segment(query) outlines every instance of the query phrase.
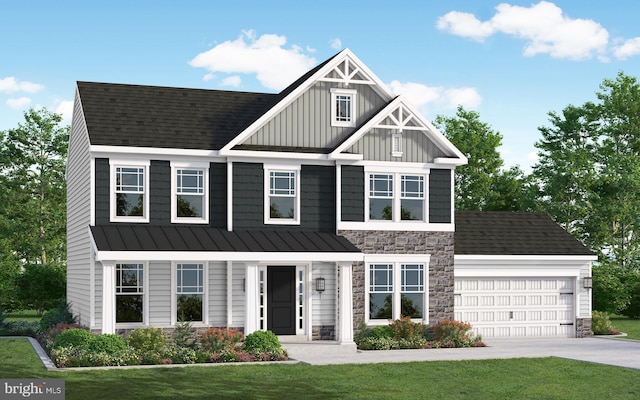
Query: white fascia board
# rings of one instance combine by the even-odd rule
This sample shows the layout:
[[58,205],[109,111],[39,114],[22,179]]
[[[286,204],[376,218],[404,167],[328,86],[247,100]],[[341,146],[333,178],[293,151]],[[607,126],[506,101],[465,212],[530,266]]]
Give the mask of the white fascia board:
[[545,262],[553,261],[576,262],[588,262],[597,260],[597,256],[583,255],[468,255],[455,255],[454,258],[457,261],[482,262],[502,262],[525,261],[531,261],[535,262],[540,261],[547,261]]
[[102,157],[106,158],[119,157],[123,158],[123,156],[149,159],[152,156],[159,156],[162,158],[174,158],[182,156],[186,158],[197,157],[203,157],[212,158],[221,156],[219,151],[215,150],[199,150],[191,149],[169,148],[141,147],[118,146],[90,145],[90,152],[94,158]]
[[337,262],[354,262],[363,261],[363,254],[358,252],[349,253],[323,252],[322,253],[314,252],[303,253],[297,252],[188,252],[166,251],[100,251],[96,253],[96,261],[109,260],[150,261],[228,261],[255,262],[310,262],[314,261]]
[[336,158],[341,153],[353,145],[371,129],[389,115],[401,102],[400,96],[398,96],[373,117],[367,121],[364,125],[355,131],[355,132],[333,151],[329,155],[330,158]]
[[364,262],[367,263],[386,262],[384,263],[395,262],[409,263],[411,262],[430,263],[430,254],[364,254]]
[[301,94],[312,86],[313,84],[343,61],[347,57],[356,58],[347,48],[339,53],[329,62],[317,71],[304,82],[302,83],[290,93],[245,129],[228,143],[221,149],[223,153],[230,150],[237,145],[247,139],[266,123],[296,99]]
[[365,222],[354,222],[342,221],[337,223],[337,230],[374,231],[384,231],[429,232],[455,232],[455,224],[415,222],[406,221],[400,222],[371,221]]
[[363,73],[371,80],[375,83],[374,89],[384,98],[386,97],[386,101],[393,99],[395,95],[393,93],[378,77],[378,76],[369,69],[350,49],[346,48],[342,52],[345,57],[342,57],[336,65],[343,61],[346,57],[350,58],[350,61],[358,66]]
[[449,165],[454,167],[456,166],[460,166],[465,165],[468,163],[468,159],[465,157],[464,159],[456,158],[450,158],[438,157],[434,159],[434,163],[442,166],[446,166]]
[[317,161],[328,160],[328,155],[320,153],[309,153],[287,152],[263,151],[235,150],[220,150],[219,155],[238,161],[243,161],[259,159],[285,159],[289,160],[292,159]]
[[580,268],[515,268],[490,268],[484,267],[477,269],[461,269],[454,266],[454,278],[510,278],[519,277],[517,278],[532,277],[580,277]]

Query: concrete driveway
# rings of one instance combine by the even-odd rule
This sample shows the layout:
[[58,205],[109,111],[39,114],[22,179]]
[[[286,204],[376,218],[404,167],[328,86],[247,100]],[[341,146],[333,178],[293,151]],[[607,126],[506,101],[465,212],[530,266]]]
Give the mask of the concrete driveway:
[[490,340],[486,341],[488,347],[477,348],[410,350],[368,351],[354,353],[332,354],[311,354],[307,355],[297,354],[294,359],[314,365],[357,363],[403,362],[418,361],[466,360],[522,358],[557,357],[629,368],[640,369],[640,341],[597,337],[577,339],[526,339]]

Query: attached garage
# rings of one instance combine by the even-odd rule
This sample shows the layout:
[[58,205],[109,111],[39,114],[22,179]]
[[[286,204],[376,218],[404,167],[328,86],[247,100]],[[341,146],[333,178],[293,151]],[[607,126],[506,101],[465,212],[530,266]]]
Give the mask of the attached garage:
[[591,275],[591,262],[597,258],[584,246],[553,221],[545,214],[537,213],[485,212],[457,212],[456,217],[454,272],[455,277],[454,304],[455,319],[471,323],[474,332],[485,338],[540,337],[582,337],[590,335],[591,321],[591,296],[588,279]]

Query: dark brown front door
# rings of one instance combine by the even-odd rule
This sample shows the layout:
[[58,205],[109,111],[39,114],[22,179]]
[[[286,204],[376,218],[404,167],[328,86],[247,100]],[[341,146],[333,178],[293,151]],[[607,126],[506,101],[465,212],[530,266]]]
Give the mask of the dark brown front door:
[[267,267],[267,329],[278,335],[295,335],[296,331],[295,322],[295,312],[296,308],[295,293],[295,266],[287,266],[283,267]]

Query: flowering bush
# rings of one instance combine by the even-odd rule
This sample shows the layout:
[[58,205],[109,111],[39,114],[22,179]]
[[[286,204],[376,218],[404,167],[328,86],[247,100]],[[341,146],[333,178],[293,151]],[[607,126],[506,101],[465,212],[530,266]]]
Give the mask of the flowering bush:
[[201,334],[199,339],[202,349],[212,352],[219,352],[224,349],[234,349],[243,338],[242,332],[233,329],[221,328],[210,328]]
[[422,337],[422,323],[415,323],[411,321],[411,317],[405,316],[390,323],[389,325],[394,339],[398,340],[405,339],[411,341]]
[[153,352],[161,352],[167,342],[167,340],[160,328],[148,327],[131,331],[127,337],[127,344],[142,353]]
[[473,347],[480,338],[476,338],[474,334],[471,331],[471,324],[451,319],[445,319],[440,321],[433,326],[433,334],[435,340],[442,342],[442,347]]

